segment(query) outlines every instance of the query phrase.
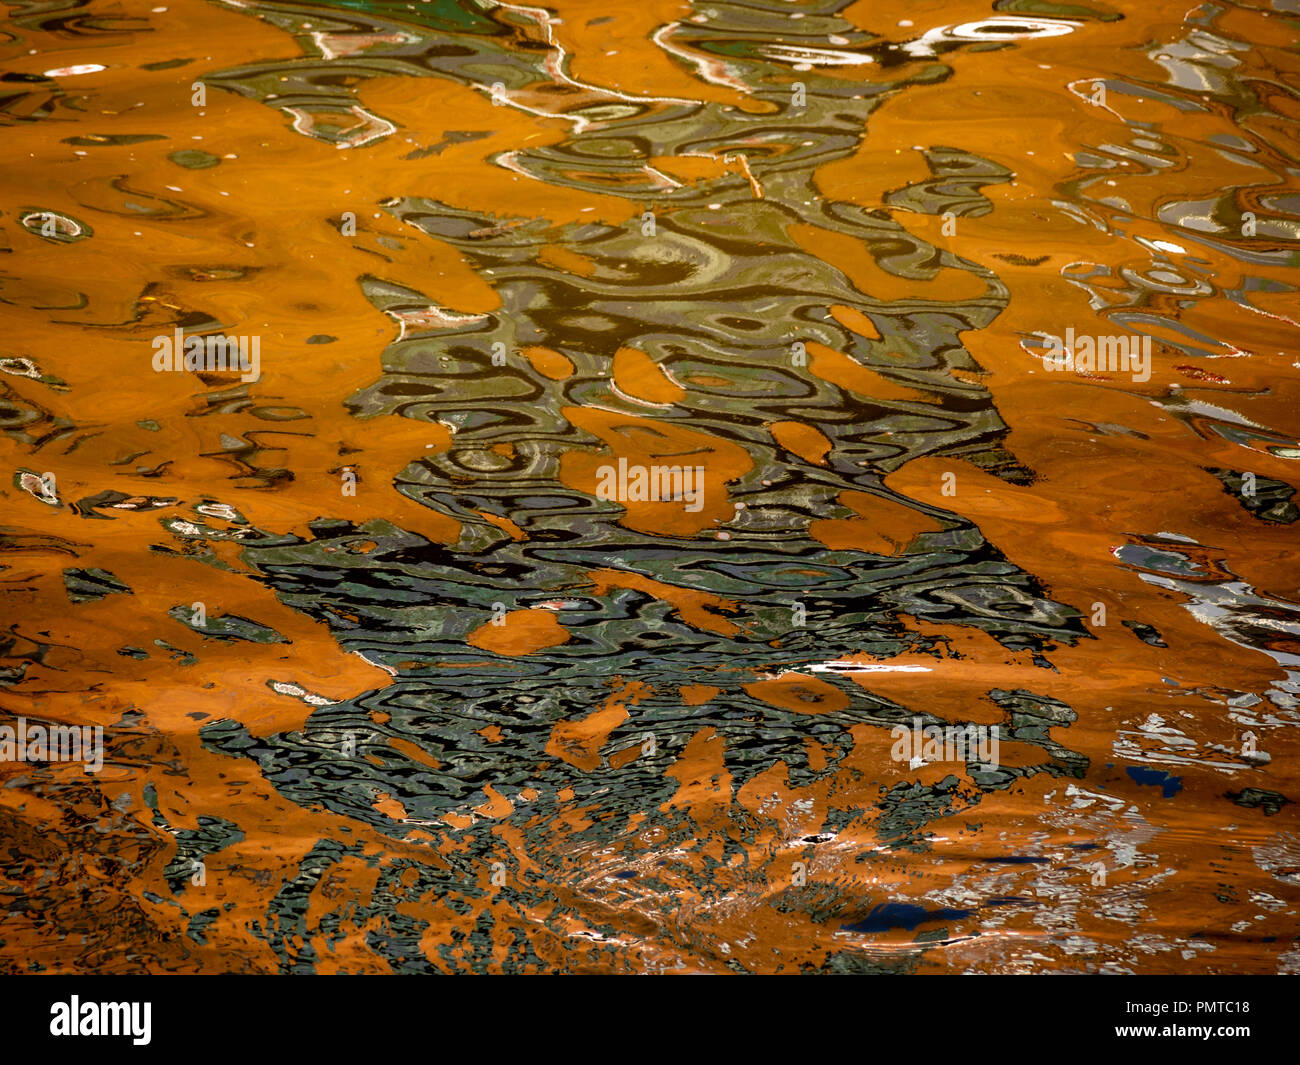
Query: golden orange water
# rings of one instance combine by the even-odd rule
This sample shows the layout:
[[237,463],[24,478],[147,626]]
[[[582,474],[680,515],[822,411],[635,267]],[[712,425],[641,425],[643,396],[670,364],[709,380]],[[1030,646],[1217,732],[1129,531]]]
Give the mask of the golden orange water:
[[[0,218],[4,458],[2,720],[103,726],[104,763],[0,761],[0,969],[11,972],[1300,972],[1300,578],[1294,493],[1300,449],[1298,10],[1291,4],[979,0],[729,4],[298,3],[9,3],[2,41]],[[1003,729],[999,769],[896,758],[892,727],[915,717]],[[1150,335],[1150,375],[1050,370],[1037,337]],[[155,339],[177,331],[260,338],[259,373],[154,370]],[[703,502],[600,499],[601,468],[619,461],[700,467]]]

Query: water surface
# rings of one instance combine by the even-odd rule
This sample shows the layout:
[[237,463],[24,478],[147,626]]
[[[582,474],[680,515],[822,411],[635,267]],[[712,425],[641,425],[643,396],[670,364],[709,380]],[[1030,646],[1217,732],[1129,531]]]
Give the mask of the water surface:
[[[1299,10],[1294,3],[1142,2],[577,2],[121,3],[9,3],[0,89],[3,506],[0,710],[9,719],[104,727],[104,766],[0,762],[0,966],[9,972],[1299,972],[1300,624],[1297,523]],[[896,760],[892,728],[915,723],[999,727],[999,763]],[[1151,337],[1150,373],[1051,371],[1043,336]],[[183,335],[258,338],[259,372],[154,371],[155,339]],[[601,467],[618,463],[700,467],[700,502],[600,498]]]

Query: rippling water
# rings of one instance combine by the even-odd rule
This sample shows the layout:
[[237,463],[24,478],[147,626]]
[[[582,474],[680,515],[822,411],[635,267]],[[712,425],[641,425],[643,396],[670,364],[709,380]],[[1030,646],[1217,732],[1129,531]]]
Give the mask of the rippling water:
[[[0,968],[60,972],[1299,972],[1300,575],[1297,571],[1300,4],[1015,0],[497,4],[490,1],[140,4],[51,1],[9,3],[0,91],[1,421],[5,434],[0,723],[103,727],[103,766],[17,757],[0,763]],[[896,726],[998,727],[997,759],[897,756]],[[256,337],[256,365],[157,371],[157,337]],[[700,469],[696,498],[609,498],[600,481],[616,463]],[[1147,373],[1051,361],[1048,337],[1151,338]]]

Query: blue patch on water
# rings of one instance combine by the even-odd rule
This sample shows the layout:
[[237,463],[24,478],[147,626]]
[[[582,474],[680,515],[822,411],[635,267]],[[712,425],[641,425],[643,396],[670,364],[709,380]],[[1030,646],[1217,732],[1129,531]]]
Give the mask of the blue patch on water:
[[841,926],[844,931],[863,933],[885,932],[893,928],[900,928],[910,931],[926,922],[962,918],[970,915],[973,911],[943,908],[935,910],[928,910],[919,905],[900,903],[885,903],[874,908],[862,922]]
[[1181,778],[1173,776],[1166,771],[1147,768],[1129,766],[1126,770],[1128,774],[1137,784],[1145,786],[1161,786],[1163,798],[1170,798],[1183,788]]
[[1002,857],[981,859],[982,862],[993,864],[1045,864],[1051,860],[1045,857],[1027,856],[1004,856]]

